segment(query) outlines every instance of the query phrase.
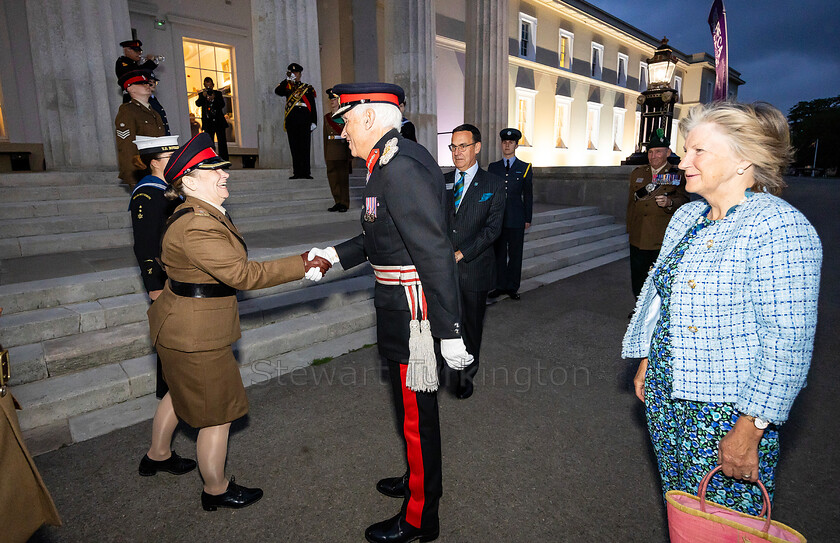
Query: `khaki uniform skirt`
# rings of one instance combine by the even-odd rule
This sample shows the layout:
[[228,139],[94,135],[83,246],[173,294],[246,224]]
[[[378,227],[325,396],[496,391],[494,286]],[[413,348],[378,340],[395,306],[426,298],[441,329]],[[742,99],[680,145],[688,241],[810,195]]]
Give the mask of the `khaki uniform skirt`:
[[236,361],[231,346],[209,351],[186,352],[169,349],[158,344],[156,348],[161,360],[164,377],[169,387],[169,391],[176,415],[191,426],[198,428],[221,425],[237,419],[247,414],[249,405]]

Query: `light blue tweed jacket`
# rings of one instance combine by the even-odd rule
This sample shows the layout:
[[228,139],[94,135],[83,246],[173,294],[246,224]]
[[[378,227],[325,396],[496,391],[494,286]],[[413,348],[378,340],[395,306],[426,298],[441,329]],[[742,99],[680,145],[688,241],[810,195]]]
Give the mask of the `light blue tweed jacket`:
[[[820,241],[814,229],[801,213],[785,201],[772,195],[747,191],[748,198],[725,218],[701,230],[686,252],[677,268],[671,294],[670,317],[671,352],[673,357],[673,398],[709,402],[733,402],[738,411],[779,424],[785,421],[795,398],[804,385],[811,359],[817,319],[817,305],[822,253]],[[659,315],[660,300],[650,274],[646,280],[623,342],[622,358],[642,358],[648,356],[653,330]],[[657,267],[709,207],[703,200],[681,206],[670,221],[656,265]]]

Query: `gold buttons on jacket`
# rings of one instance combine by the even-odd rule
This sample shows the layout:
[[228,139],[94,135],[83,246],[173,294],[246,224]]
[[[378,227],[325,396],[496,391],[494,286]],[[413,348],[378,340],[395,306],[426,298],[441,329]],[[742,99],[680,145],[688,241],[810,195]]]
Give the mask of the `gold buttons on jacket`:
[[688,326],[688,330],[693,333],[697,333],[698,329],[696,326],[690,325],[692,326]]
[[711,248],[713,246],[714,242],[714,240],[712,239],[708,239],[706,243],[707,248]]
[[688,284],[691,289],[695,289],[696,287],[696,282],[692,279],[690,280],[688,280]]

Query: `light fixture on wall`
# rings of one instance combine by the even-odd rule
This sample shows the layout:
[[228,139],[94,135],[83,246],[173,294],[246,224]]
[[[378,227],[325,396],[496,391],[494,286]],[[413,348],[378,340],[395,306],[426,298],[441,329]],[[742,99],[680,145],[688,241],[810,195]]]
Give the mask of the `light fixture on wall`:
[[158,30],[165,30],[167,22],[165,18],[155,18],[154,23],[154,28]]

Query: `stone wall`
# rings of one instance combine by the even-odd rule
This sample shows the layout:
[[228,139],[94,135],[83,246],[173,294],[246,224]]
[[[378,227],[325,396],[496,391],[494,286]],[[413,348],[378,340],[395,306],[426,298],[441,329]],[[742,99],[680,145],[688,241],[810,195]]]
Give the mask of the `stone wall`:
[[597,206],[602,214],[613,215],[618,223],[625,222],[626,214],[629,175],[635,166],[594,167],[556,167],[534,168],[534,202],[560,205]]

